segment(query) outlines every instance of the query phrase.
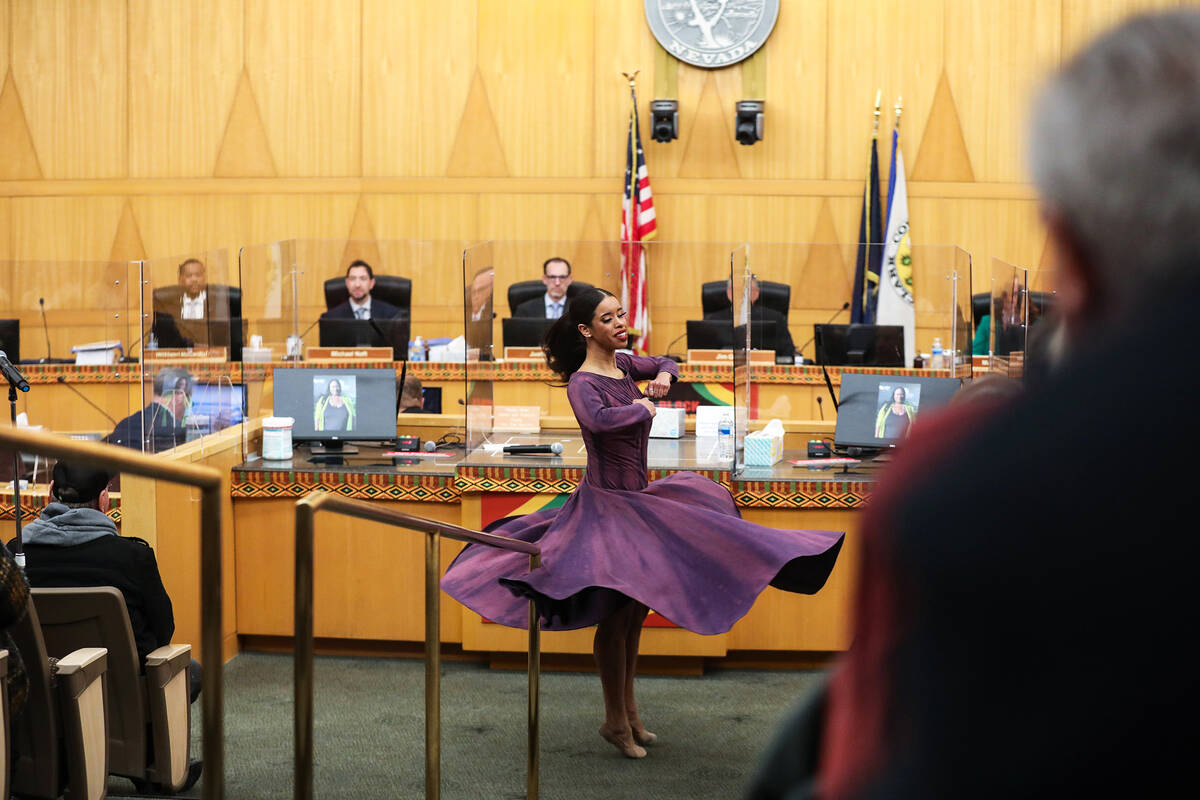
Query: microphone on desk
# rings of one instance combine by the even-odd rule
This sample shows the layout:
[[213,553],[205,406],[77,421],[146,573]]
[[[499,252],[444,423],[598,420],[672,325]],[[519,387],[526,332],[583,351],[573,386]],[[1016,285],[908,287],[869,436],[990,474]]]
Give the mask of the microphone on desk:
[[818,405],[819,412],[821,421],[824,421],[823,408],[823,398],[819,395],[815,397]]
[[506,454],[512,454],[516,455],[523,454],[536,454],[559,455],[563,452],[563,445],[559,442],[555,442],[550,444],[530,444],[522,445],[520,444],[503,446],[502,451]]
[[117,423],[115,419],[108,414],[104,409],[91,400],[79,390],[67,382],[65,377],[60,375],[56,379],[57,382],[67,388],[104,416],[115,427]]
[[677,361],[682,361],[681,357],[671,355],[671,351],[678,342],[686,337],[687,333],[685,329],[684,333],[679,336],[668,345],[664,354],[667,357]]
[[30,387],[27,381],[12,363],[4,351],[0,351],[0,372],[11,386],[23,392],[28,392]]
[[[850,302],[846,301],[824,324],[830,324],[838,316],[850,307]],[[800,355],[802,350],[814,341],[816,335],[814,330],[814,335],[799,347],[794,350],[796,354]]]

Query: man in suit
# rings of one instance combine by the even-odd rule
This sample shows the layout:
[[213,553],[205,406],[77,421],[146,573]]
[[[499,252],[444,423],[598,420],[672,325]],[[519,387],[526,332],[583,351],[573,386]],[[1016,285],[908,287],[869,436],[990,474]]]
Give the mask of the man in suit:
[[525,301],[516,307],[514,317],[524,317],[556,319],[562,316],[567,298],[567,292],[572,281],[571,266],[565,258],[553,257],[544,262],[542,280],[546,287],[545,295]]
[[186,442],[184,421],[190,402],[192,378],[186,370],[176,367],[164,367],[154,376],[152,392],[152,401],[144,408],[118,422],[105,441],[112,444],[152,452],[159,452]]
[[159,288],[154,293],[154,313],[153,332],[160,347],[230,346],[230,324],[231,320],[229,286],[208,283],[205,263],[195,258],[189,258],[180,264],[178,270],[178,284]]
[[[1200,622],[1193,589],[1200,552],[1188,482],[1150,497],[1122,475],[1121,453],[1152,452],[1154,475],[1186,476],[1200,441],[1193,417],[1193,312],[1200,279],[1200,9],[1137,16],[1080,50],[1044,88],[1033,112],[1028,147],[1057,284],[1055,341],[1045,347],[1046,370],[1015,399],[954,403],[938,416],[919,420],[875,489],[858,531],[861,548],[850,649],[834,671],[815,743],[798,715],[778,740],[750,798],[1019,798],[1185,796],[1200,790],[1193,739],[1170,731],[1200,713],[1200,686],[1193,661],[1181,655]],[[1155,381],[1153,391],[1111,391],[1114,365],[1132,365]],[[819,754],[814,774],[795,771],[796,754]],[[1115,656],[1127,642],[1137,648],[1135,659]]]
[[[752,277],[750,287],[750,312],[748,316],[751,323],[762,321],[771,321],[775,323],[776,340],[773,348],[769,342],[763,342],[763,349],[775,349],[776,356],[789,362],[794,358],[794,344],[784,315],[777,311],[760,303],[760,289],[757,279]],[[733,320],[732,287],[729,281],[726,281],[726,295],[730,302],[729,306],[706,314],[704,319],[715,320]],[[746,324],[747,320],[744,308],[742,318],[738,322],[739,326]]]
[[401,317],[401,309],[382,300],[372,297],[371,293],[375,285],[375,279],[371,266],[363,260],[355,260],[348,266],[345,277],[345,283],[349,296],[348,300],[326,311],[322,316],[329,319],[386,320]]

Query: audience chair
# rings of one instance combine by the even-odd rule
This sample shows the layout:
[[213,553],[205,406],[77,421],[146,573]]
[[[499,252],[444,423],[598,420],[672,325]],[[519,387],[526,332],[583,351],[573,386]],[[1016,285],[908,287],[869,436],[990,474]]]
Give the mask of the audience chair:
[[[412,281],[408,278],[390,275],[376,274],[374,288],[371,293],[372,297],[377,298],[400,309],[400,319],[410,319],[412,287]],[[344,277],[328,278],[324,283],[324,294],[327,311],[349,300],[349,296]]]
[[41,628],[47,652],[52,656],[82,647],[103,646],[109,650],[106,683],[109,761],[108,772],[132,779],[139,791],[174,792],[183,788],[189,777],[190,715],[188,672],[191,645],[166,645],[147,655],[143,671],[139,668],[137,652],[123,596],[117,588],[107,587],[35,588],[31,592],[39,611]]
[[67,653],[59,659],[52,674],[35,605],[31,601],[26,616],[14,625],[10,632],[24,663],[29,682],[27,706],[15,721],[12,732],[12,770],[11,791],[18,796],[43,800],[55,800],[65,794],[73,800],[100,800],[106,796],[108,755],[105,715],[104,675],[108,654],[104,648],[83,648]]
[[[507,291],[507,298],[510,309],[510,315],[515,316],[517,307],[528,300],[545,295],[546,287],[541,279],[516,282],[510,285]],[[584,290],[592,288],[592,285],[579,281],[573,281],[566,292],[568,300]]]
[[[760,295],[759,299],[762,305],[779,312],[787,322],[790,301],[791,286],[787,284],[762,280],[759,284]],[[730,307],[731,304],[726,294],[726,280],[702,283],[701,294],[702,314],[706,317],[710,314]]]

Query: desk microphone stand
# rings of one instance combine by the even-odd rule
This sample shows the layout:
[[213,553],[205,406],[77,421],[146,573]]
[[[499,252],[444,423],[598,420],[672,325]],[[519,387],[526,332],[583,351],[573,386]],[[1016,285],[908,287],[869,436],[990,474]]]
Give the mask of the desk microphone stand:
[[[13,473],[12,488],[15,528],[14,559],[23,572],[25,565],[25,555],[23,550],[22,533],[22,512],[19,486],[22,463],[20,452],[13,450]],[[10,417],[13,428],[17,428],[17,392],[16,387],[10,384],[8,392],[10,407]]]

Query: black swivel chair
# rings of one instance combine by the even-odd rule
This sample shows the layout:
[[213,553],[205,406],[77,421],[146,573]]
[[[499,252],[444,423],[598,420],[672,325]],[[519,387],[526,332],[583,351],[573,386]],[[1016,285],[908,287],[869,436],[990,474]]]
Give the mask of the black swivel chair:
[[[763,280],[759,282],[761,305],[781,313],[786,323],[789,311],[791,287],[787,284]],[[702,312],[706,318],[712,313],[728,308],[731,304],[726,294],[726,281],[712,281],[702,284],[701,290]]]
[[[245,333],[246,323],[242,316],[242,291],[240,287],[217,284],[207,284],[215,290],[220,289],[228,298],[228,319],[223,319],[223,310],[216,310],[216,316],[210,316],[206,339],[210,345],[229,347],[231,360],[240,362]],[[155,288],[153,295],[155,312],[153,317],[152,328],[160,347],[192,347],[195,343],[180,332],[177,314],[165,310],[177,295],[178,286]],[[221,294],[214,290],[213,294]]]
[[[516,282],[510,285],[507,291],[507,298],[511,315],[515,316],[517,307],[527,301],[545,294],[547,288],[541,279]],[[573,281],[568,288],[567,293],[568,300],[587,289],[594,288],[589,284],[579,281]]]
[[[412,284],[411,279],[391,275],[375,274],[375,287],[371,291],[372,296],[399,308],[401,319],[410,319]],[[349,294],[343,277],[329,278],[324,282],[324,293],[327,310],[348,301]]]

